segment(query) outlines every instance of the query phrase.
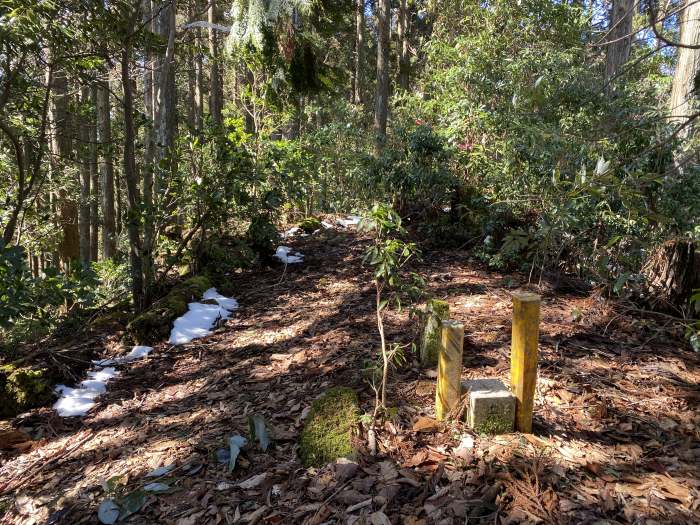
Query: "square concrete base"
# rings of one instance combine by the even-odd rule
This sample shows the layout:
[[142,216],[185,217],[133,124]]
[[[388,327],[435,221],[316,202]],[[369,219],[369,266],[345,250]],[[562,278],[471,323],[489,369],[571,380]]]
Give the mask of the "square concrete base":
[[515,398],[506,386],[499,379],[475,379],[462,382],[462,392],[467,398],[466,422],[476,433],[497,434],[512,432],[514,427],[515,413]]

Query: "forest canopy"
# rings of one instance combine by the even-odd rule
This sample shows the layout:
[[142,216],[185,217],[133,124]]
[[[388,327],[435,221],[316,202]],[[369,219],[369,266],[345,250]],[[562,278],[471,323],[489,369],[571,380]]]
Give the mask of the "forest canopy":
[[576,275],[621,293],[644,278],[641,266],[664,240],[681,237],[697,241],[700,198],[698,155],[699,3],[692,1],[557,2],[546,0],[479,2],[385,0],[329,1],[292,0],[219,2],[155,0],[109,2],[4,0],[0,7],[0,186],[4,200],[0,216],[0,322],[6,341],[39,336],[77,313],[128,299],[134,313],[147,309],[181,275],[262,264],[273,254],[279,226],[324,214],[368,210],[372,203],[391,203],[422,247],[467,246],[490,268],[526,270],[534,280],[549,270]]

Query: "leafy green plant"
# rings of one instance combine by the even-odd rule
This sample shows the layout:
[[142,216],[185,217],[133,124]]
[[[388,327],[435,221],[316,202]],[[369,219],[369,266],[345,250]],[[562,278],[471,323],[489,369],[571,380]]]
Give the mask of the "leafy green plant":
[[387,344],[384,328],[384,316],[387,308],[394,307],[400,310],[407,299],[412,302],[421,294],[423,285],[422,279],[415,273],[404,275],[402,271],[406,264],[420,252],[414,243],[404,241],[401,237],[406,233],[403,227],[401,218],[392,207],[384,204],[376,204],[362,223],[362,228],[374,234],[374,241],[365,253],[364,262],[373,267],[373,280],[375,288],[375,302],[377,326],[380,338],[381,352],[381,376],[378,383],[372,382],[375,393],[375,417],[381,409],[386,408],[386,390],[390,366],[404,360],[402,348],[399,344]]
[[31,303],[30,285],[27,275],[26,260],[23,249],[17,246],[6,247],[0,239],[0,328],[8,328],[13,322]]

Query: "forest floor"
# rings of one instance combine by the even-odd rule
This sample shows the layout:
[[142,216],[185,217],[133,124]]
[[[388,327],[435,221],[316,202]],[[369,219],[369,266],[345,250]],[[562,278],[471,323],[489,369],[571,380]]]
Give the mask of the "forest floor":
[[[241,308],[212,335],[182,346],[156,345],[152,355],[124,370],[86,418],[61,418],[49,407],[17,417],[12,423],[37,439],[25,450],[5,454],[0,461],[0,501],[6,510],[0,524],[98,523],[97,507],[105,497],[105,480],[122,476],[108,488],[138,500],[126,523],[185,525],[231,523],[292,524],[353,523],[357,524],[558,523],[700,523],[700,411],[700,360],[682,342],[672,320],[659,315],[645,316],[589,292],[568,292],[545,283],[537,289],[543,296],[539,373],[533,435],[471,436],[468,429],[456,424],[416,432],[413,425],[422,416],[433,417],[435,375],[410,364],[392,373],[389,401],[399,412],[379,431],[379,454],[372,458],[362,448],[356,463],[338,463],[319,469],[304,469],[296,454],[296,441],[311,402],[330,386],[349,386],[359,391],[363,411],[370,412],[374,395],[361,374],[364,361],[375,358],[378,340],[373,307],[373,288],[361,258],[368,241],[353,231],[328,230],[292,243],[306,255],[304,264],[236,274],[235,287]],[[483,270],[465,251],[445,251],[427,256],[422,264],[432,295],[449,301],[452,317],[466,323],[463,378],[498,377],[507,382],[509,367],[511,292],[526,285],[527,276],[498,274]],[[261,413],[272,430],[273,443],[265,453],[252,446],[244,449],[233,473],[217,461],[216,452],[234,434],[248,435],[248,414]],[[407,343],[417,335],[417,325],[404,313],[389,316],[388,339]],[[153,481],[165,481],[172,487],[167,493],[143,495],[138,489]],[[147,472],[174,463],[176,468],[161,479],[145,478]],[[104,357],[113,355],[113,338],[105,340]]]

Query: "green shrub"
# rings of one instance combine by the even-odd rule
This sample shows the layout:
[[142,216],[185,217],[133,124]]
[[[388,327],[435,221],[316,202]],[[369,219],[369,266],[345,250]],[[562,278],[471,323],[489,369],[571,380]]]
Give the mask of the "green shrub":
[[276,248],[276,244],[279,240],[279,234],[275,226],[268,217],[259,214],[252,219],[246,234],[246,240],[252,249],[257,253],[264,256],[273,254]]

